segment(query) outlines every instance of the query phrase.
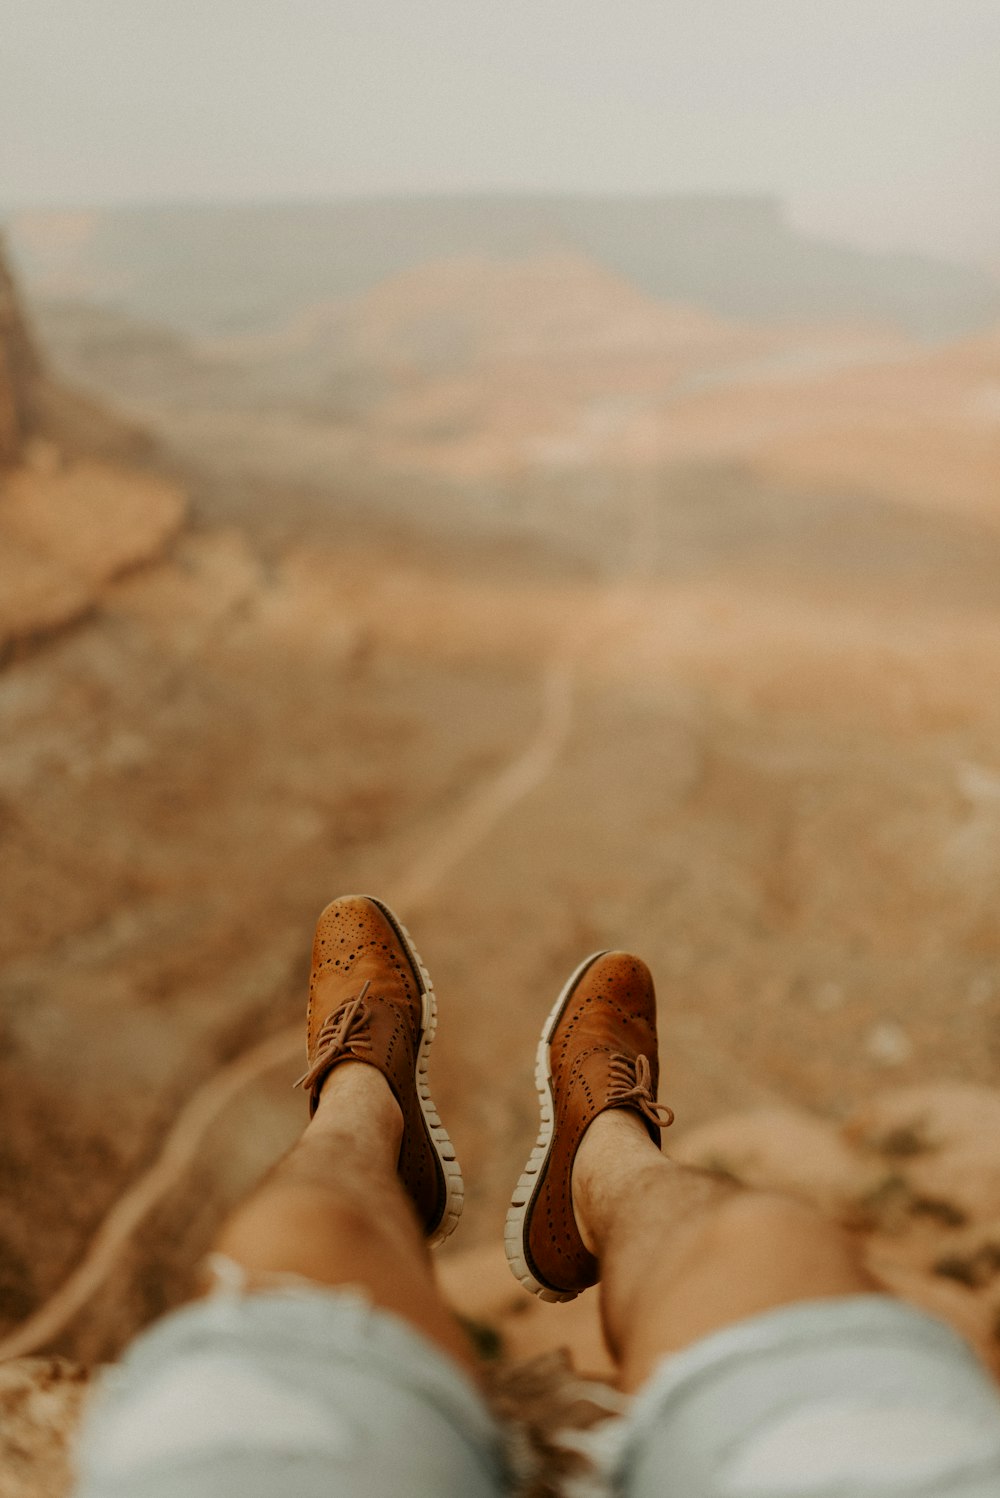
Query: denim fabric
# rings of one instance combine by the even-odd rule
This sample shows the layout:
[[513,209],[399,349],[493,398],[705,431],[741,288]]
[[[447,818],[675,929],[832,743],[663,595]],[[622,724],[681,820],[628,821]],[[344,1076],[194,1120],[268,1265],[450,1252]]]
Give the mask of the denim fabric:
[[868,1295],[795,1304],[736,1324],[667,1359],[638,1396],[629,1415],[615,1467],[614,1488],[632,1498],[916,1498],[995,1498],[1000,1494],[1000,1400],[997,1389],[966,1344],[944,1324],[886,1296]]
[[[373,1308],[357,1293],[304,1286],[219,1294],[167,1317],[139,1339],[105,1382],[88,1415],[79,1449],[79,1498],[391,1498],[499,1498],[508,1488],[500,1433],[477,1390],[457,1366],[399,1319]],[[606,1427],[594,1449],[605,1453],[608,1490],[635,1498],[996,1498],[1000,1495],[1000,1397],[967,1346],[942,1323],[886,1297],[872,1295],[789,1306],[734,1325],[665,1360],[622,1420]]]
[[477,1390],[459,1367],[399,1319],[372,1308],[358,1293],[288,1286],[245,1295],[220,1293],[166,1317],[135,1342],[121,1364],[106,1376],[86,1419],[78,1452],[78,1498],[298,1498],[380,1498],[384,1495],[460,1495],[464,1498],[493,1498],[505,1485],[499,1433]]

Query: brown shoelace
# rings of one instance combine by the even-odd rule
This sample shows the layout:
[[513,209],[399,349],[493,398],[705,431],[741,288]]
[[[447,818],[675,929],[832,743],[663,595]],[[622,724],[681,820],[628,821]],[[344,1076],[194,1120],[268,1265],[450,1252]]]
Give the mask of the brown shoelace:
[[650,1062],[646,1055],[641,1054],[634,1060],[622,1054],[613,1054],[610,1058],[610,1079],[615,1090],[608,1092],[607,1106],[629,1106],[658,1128],[663,1129],[672,1125],[675,1116],[672,1109],[656,1100],[653,1094]]
[[307,1070],[293,1085],[309,1091],[337,1060],[347,1057],[358,1057],[359,1053],[371,1049],[371,1041],[364,1029],[369,1015],[363,1001],[371,983],[366,981],[358,995],[341,1006],[324,1020],[317,1037],[317,1050],[313,1061]]

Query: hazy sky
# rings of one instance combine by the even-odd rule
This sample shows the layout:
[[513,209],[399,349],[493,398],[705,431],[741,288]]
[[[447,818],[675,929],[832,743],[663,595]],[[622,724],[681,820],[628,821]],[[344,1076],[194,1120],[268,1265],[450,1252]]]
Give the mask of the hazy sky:
[[910,247],[1000,261],[1000,0],[2,0],[0,11],[0,207],[141,200],[230,199],[497,188],[586,191],[768,190],[786,197],[797,223],[871,245]]

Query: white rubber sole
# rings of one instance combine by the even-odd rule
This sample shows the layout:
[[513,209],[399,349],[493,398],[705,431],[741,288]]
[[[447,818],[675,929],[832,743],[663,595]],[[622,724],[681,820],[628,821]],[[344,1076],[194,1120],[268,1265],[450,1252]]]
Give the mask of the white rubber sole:
[[606,953],[602,950],[592,954],[581,962],[566,982],[544,1024],[536,1053],[535,1082],[539,1100],[540,1122],[538,1137],[513,1193],[505,1224],[505,1251],[510,1270],[522,1286],[545,1302],[569,1302],[581,1292],[557,1290],[539,1281],[530,1268],[525,1246],[525,1226],[532,1202],[541,1184],[554,1136],[554,1110],[550,1058],[551,1038],[569,999],[583,975],[597,959]]
[[379,909],[392,926],[407,952],[419,981],[422,1000],[422,1032],[416,1060],[415,1080],[418,1099],[427,1131],[443,1174],[446,1193],[445,1206],[439,1225],[428,1241],[431,1248],[441,1244],[451,1235],[458,1223],[464,1206],[464,1183],[454,1148],[439,1116],[430,1094],[428,1080],[428,1057],[437,1029],[437,1003],[432,981],[407,929],[390,908],[376,896],[364,896]]

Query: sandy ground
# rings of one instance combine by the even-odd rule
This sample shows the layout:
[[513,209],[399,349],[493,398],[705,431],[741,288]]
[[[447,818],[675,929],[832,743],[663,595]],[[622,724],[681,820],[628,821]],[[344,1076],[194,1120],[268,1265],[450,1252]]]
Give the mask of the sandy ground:
[[[476,435],[463,429],[444,468],[441,429],[398,440],[400,389],[353,426],[260,393],[236,399],[220,375],[165,366],[161,401],[140,390],[132,410],[158,431],[172,479],[189,491],[195,521],[147,567],[101,584],[87,621],[9,662],[1,675],[0,831],[6,892],[0,914],[4,1173],[16,1187],[0,1209],[0,1281],[7,1352],[63,1354],[86,1363],[114,1356],[137,1328],[182,1297],[221,1217],[301,1128],[304,1103],[292,1091],[312,920],[333,894],[368,889],[398,904],[434,977],[442,1008],[432,1084],[467,1177],[467,1214],[442,1263],[455,1297],[526,1352],[568,1336],[589,1368],[603,1367],[591,1303],[570,1333],[557,1307],[513,1311],[493,1272],[504,1207],[536,1129],[530,1071],[538,1024],[569,967],[594,948],[621,945],[643,954],[657,977],[667,1097],[682,1141],[733,1111],[799,1109],[835,1142],[873,1099],[929,1083],[997,1084],[1000,933],[994,914],[1000,867],[1000,555],[989,400],[996,346],[872,355],[884,334],[790,334],[729,332],[675,315],[673,360],[703,383],[670,389],[670,418],[652,426],[650,352],[626,352],[597,391],[601,340],[588,322],[588,369],[560,387],[561,411],[613,410],[588,447],[525,469],[526,431],[482,439],[476,483],[457,459]],[[506,369],[509,425],[524,352],[501,346],[477,364],[476,411]],[[881,1165],[838,1196],[837,1211],[853,1210],[893,1173]],[[553,353],[527,404],[557,386],[566,337],[542,330]],[[409,382],[409,407],[427,409],[442,398],[439,370]],[[627,365],[642,396],[610,407]],[[811,1135],[814,1186],[827,1146]],[[964,1224],[991,1221],[983,1196]],[[760,359],[787,361],[762,384]]]

